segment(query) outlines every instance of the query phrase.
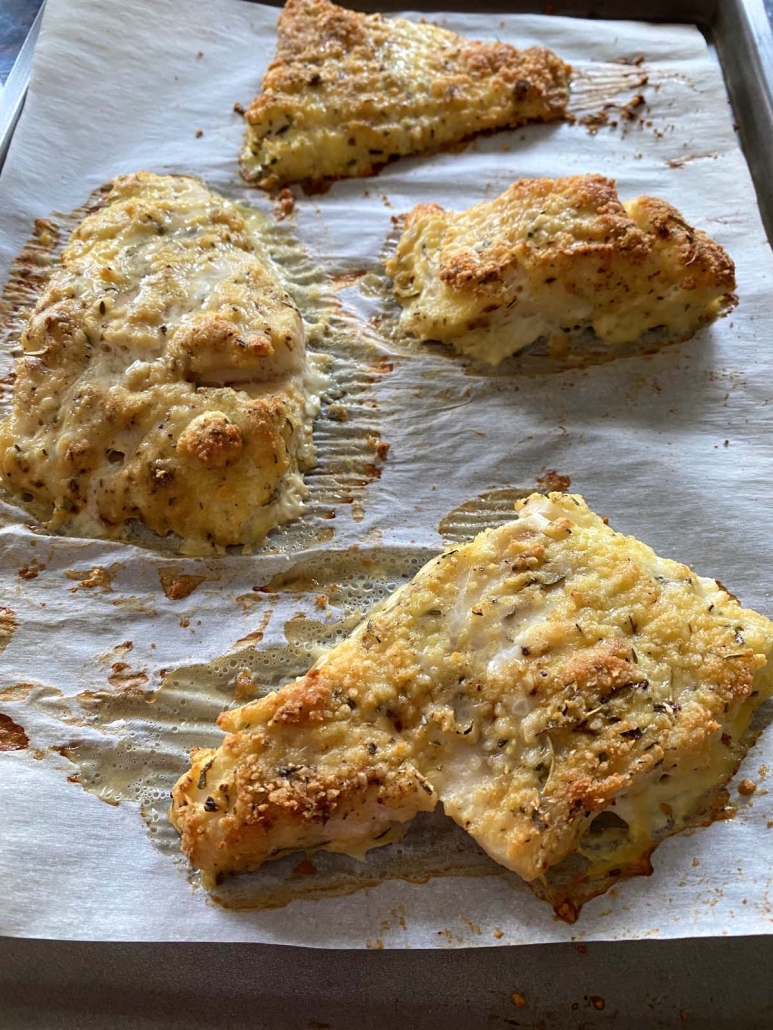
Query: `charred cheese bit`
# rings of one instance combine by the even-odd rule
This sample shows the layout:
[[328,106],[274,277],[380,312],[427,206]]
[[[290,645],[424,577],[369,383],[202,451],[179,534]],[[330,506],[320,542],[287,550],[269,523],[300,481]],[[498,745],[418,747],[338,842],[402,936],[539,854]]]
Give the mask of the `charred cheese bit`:
[[734,265],[726,252],[703,232],[692,228],[666,201],[642,196],[624,205],[618,199],[614,182],[596,174],[558,179],[519,180],[493,201],[480,203],[460,213],[447,212],[435,204],[420,204],[406,216],[404,231],[386,270],[394,281],[394,294],[403,308],[401,327],[421,340],[438,340],[492,366],[543,338],[559,347],[589,331],[609,347],[637,341],[650,330],[664,330],[671,341],[689,339],[701,325],[729,311],[735,301]]
[[263,80],[262,91],[246,111],[247,131],[241,163],[246,180],[271,191],[293,181],[316,185],[335,178],[369,175],[394,158],[440,148],[482,132],[517,126],[529,120],[551,121],[563,116],[568,97],[569,67],[547,48],[535,47],[520,51],[507,44],[475,42],[428,24],[352,12],[325,0],[288,0],[278,19],[278,51]]
[[[739,739],[754,709],[773,692],[773,623],[743,607],[716,583],[612,530],[577,496],[554,493],[519,502],[518,519],[437,556],[299,680],[253,703],[221,714],[219,724],[228,734],[218,749],[199,750],[173,791],[172,820],[182,835],[182,848],[210,885],[226,873],[258,868],[265,860],[296,849],[320,848],[354,854],[389,840],[393,828],[439,803],[497,861],[531,881],[575,851],[591,851],[599,842],[588,830],[599,813],[615,812],[626,821],[625,856],[647,855],[663,834],[681,827],[709,789],[727,781],[739,759]],[[620,862],[621,847],[595,859],[609,869]],[[666,806],[672,823],[664,829]]]
[[193,179],[140,173],[117,179],[107,187],[101,207],[75,230],[23,333],[12,412],[0,428],[0,467],[6,488],[35,506],[51,528],[93,536],[120,537],[129,520],[138,520],[159,534],[178,534],[184,553],[203,553],[234,544],[256,545],[270,529],[300,513],[305,492],[300,472],[312,463],[311,422],[316,406],[304,389],[305,333],[300,313],[271,270],[250,213],[224,200]]

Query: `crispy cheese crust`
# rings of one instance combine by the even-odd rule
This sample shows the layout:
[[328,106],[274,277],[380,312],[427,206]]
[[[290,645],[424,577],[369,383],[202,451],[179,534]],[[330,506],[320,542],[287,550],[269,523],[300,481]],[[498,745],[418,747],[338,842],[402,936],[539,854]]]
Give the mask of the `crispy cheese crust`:
[[[210,885],[226,873],[258,868],[265,860],[298,848],[320,848],[354,854],[390,840],[390,828],[441,802],[446,812],[496,860],[531,881],[575,851],[583,851],[593,818],[612,809],[627,825],[622,857],[646,856],[663,834],[679,828],[709,788],[726,782],[739,756],[732,748],[756,706],[772,693],[773,623],[743,607],[715,582],[609,528],[578,496],[554,493],[521,501],[518,519],[438,555],[301,679],[257,701],[222,714],[218,722],[228,735],[217,750],[200,750],[173,790],[172,820],[182,835],[182,848]],[[621,846],[596,858],[608,870],[621,864]]]
[[401,328],[422,340],[438,340],[492,365],[545,337],[558,347],[588,330],[609,347],[634,342],[651,330],[664,330],[670,340],[686,340],[702,325],[728,310],[734,302],[734,265],[725,251],[702,231],[691,228],[677,210],[661,199],[643,196],[622,205],[613,182],[597,174],[556,179],[519,180],[493,201],[480,203],[460,213],[447,212],[435,204],[420,204],[406,216],[403,234],[387,266],[402,313]]
[[51,528],[98,536],[117,536],[130,518],[139,520],[161,535],[178,534],[187,553],[204,553],[216,547],[258,543],[273,526],[300,512],[304,491],[300,471],[312,462],[310,404],[304,392],[305,332],[298,309],[273,274],[248,214],[190,178],[158,176],[144,172],[115,179],[105,190],[104,205],[86,218],[73,233],[56,272],[35,307],[24,332],[11,414],[0,427],[0,467],[6,488],[36,504]]
[[288,0],[278,19],[278,51],[263,80],[262,91],[246,111],[247,131],[241,163],[246,180],[271,191],[293,181],[314,185],[335,178],[370,175],[393,158],[448,146],[481,132],[517,126],[529,120],[551,121],[563,116],[568,96],[569,67],[549,50],[537,47],[520,51],[506,44],[476,42],[427,24],[356,13],[324,0]]

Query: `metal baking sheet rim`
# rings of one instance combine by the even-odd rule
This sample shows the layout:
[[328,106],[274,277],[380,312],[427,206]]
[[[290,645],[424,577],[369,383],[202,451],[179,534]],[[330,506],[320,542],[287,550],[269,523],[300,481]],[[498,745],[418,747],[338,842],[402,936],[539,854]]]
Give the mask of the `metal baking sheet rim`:
[[[694,5],[687,0],[667,6],[669,21],[696,24],[715,46],[735,117],[742,150],[750,169],[763,222],[769,238],[773,242],[773,187],[768,174],[773,162],[773,30],[762,0],[720,0],[708,19],[696,19]],[[0,95],[0,170],[3,164],[22,110],[31,74],[35,47],[45,9],[44,1]],[[645,20],[664,20],[653,16],[653,5],[646,0],[633,4],[617,0],[609,0],[604,6],[603,16],[608,19]],[[484,5],[494,13],[505,10],[509,13],[538,13],[543,6],[533,3],[508,3],[489,0]],[[364,1],[349,5],[365,9],[396,10],[404,6],[395,0]],[[554,0],[550,13],[580,16],[571,0]],[[433,9],[435,5],[420,0],[412,5],[418,9]],[[467,7],[467,0],[462,0],[460,7]],[[589,17],[593,14],[593,7],[587,9]]]

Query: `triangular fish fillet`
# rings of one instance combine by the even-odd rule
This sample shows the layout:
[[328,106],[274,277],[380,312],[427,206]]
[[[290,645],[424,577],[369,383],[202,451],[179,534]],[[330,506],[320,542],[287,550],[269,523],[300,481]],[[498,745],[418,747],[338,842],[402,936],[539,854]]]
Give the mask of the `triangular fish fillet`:
[[246,180],[270,191],[293,181],[314,184],[341,177],[369,175],[394,158],[449,146],[481,132],[514,127],[530,120],[549,121],[563,117],[569,93],[569,66],[542,46],[519,50],[507,44],[477,42],[429,24],[357,13],[324,0],[288,0],[278,19],[277,52],[262,82],[262,92],[246,111],[247,131],[241,167]]

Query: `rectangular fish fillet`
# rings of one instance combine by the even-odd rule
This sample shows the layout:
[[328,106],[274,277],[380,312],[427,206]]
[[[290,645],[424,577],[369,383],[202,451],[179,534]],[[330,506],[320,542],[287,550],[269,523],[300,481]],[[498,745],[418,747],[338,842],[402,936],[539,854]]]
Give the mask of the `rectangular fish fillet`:
[[731,309],[735,301],[734,264],[720,245],[688,223],[678,211],[662,199],[644,196],[621,204],[613,181],[597,174],[563,178],[518,180],[498,197],[458,212],[446,211],[437,204],[420,204],[406,215],[403,233],[386,268],[402,311],[400,327],[420,340],[437,340],[492,366],[544,338],[558,351],[590,333],[609,348],[635,342],[654,330],[673,342],[690,338],[699,327]]
[[185,553],[207,553],[233,545],[256,545],[276,526],[301,513],[306,492],[301,473],[314,463],[311,424],[319,403],[307,389],[306,334],[299,310],[280,282],[257,230],[257,215],[213,193],[198,179],[141,172],[116,178],[103,189],[99,204],[75,229],[21,336],[23,353],[17,364],[12,411],[0,426],[0,472],[4,486],[34,508],[49,528],[86,536],[120,537],[132,519],[161,535],[176,534]]
[[[171,819],[182,835],[182,848],[208,885],[293,850],[320,848],[355,855],[392,839],[402,824],[439,803],[495,860],[531,881],[576,851],[594,853],[598,873],[649,853],[663,835],[682,827],[708,790],[724,784],[739,761],[739,743],[753,710],[773,692],[773,623],[742,606],[717,583],[655,553],[645,544],[615,532],[575,495],[553,493],[519,502],[517,518],[433,559],[303,677],[262,699],[222,714],[218,723],[228,733],[219,748],[195,751],[191,768],[174,787]],[[616,826],[628,826],[622,842],[600,855],[589,828],[601,813],[613,813]]]

